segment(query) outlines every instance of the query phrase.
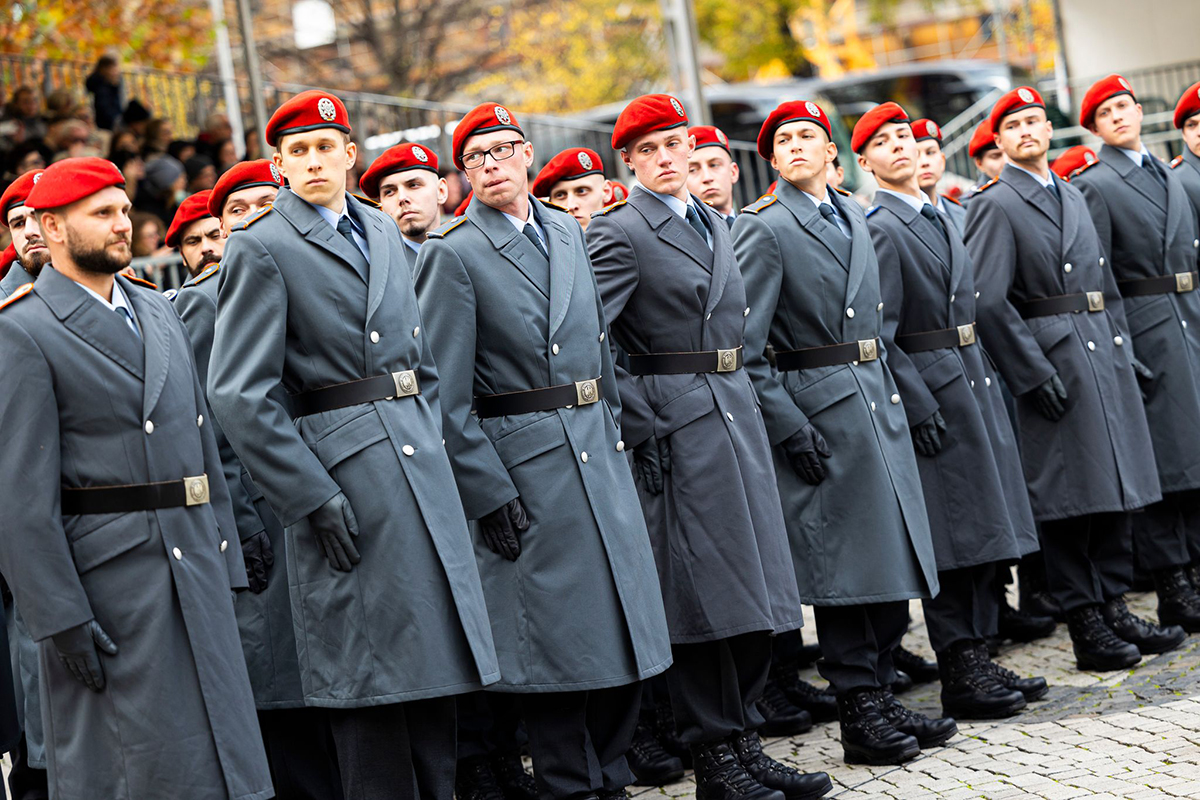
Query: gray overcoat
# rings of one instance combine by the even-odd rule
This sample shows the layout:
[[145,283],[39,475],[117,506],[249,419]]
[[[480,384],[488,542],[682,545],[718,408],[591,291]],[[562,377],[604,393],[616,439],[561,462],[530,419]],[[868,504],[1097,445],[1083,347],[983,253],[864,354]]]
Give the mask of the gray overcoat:
[[[1200,158],[1189,150],[1185,150],[1183,154],[1174,158],[1170,164],[1171,170],[1179,179],[1183,185],[1187,195],[1192,204],[1197,220],[1197,224],[1200,225]],[[0,288],[4,284],[0,283]],[[1196,246],[1200,249],[1200,245]]]

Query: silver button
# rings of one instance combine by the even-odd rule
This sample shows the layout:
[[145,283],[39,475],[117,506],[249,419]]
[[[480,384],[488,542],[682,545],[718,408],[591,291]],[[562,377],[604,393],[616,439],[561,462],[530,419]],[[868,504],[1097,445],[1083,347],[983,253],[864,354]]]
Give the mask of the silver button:
[[858,360],[855,360],[851,362],[853,366],[858,366],[859,363]]
[[177,547],[172,548],[172,554],[176,560],[182,560],[182,551]]
[[418,336],[419,336],[420,331],[420,327],[418,326],[414,328],[413,333],[414,338]]
[[1193,243],[1194,248],[1200,248],[1200,239],[1195,239]]
[[585,463],[588,461],[588,455],[586,451],[582,451],[580,457],[582,462]]
[[895,393],[891,395],[890,400],[892,404],[899,404],[901,400],[900,395]]
[[711,312],[707,314],[705,318],[706,320],[710,320],[711,318]]
[[372,343],[378,343],[380,339],[380,334],[376,331],[371,331],[369,336]]
[[556,343],[554,344],[553,344],[551,349],[553,354],[555,355],[559,354],[560,350],[560,346]]
[[743,315],[744,317],[748,317],[751,308],[747,307],[744,310]]
[[950,301],[951,303],[955,302],[956,298],[956,297],[953,293],[950,297]]
[[727,412],[726,415],[728,420],[731,422],[733,421],[733,415],[729,412]]
[[873,400],[870,404],[871,411],[875,411],[876,409],[876,404]]
[[884,304],[885,303],[881,302],[877,305],[877,311],[882,311]]
[[974,388],[975,386],[975,381],[971,379],[970,384],[971,388]]
[[980,296],[980,292],[976,291],[975,293],[975,297],[977,300]]
[[853,318],[855,314],[855,310],[851,307],[846,310],[846,314],[848,318]]
[[1188,324],[1186,320],[1183,320],[1181,321],[1182,327],[1186,329],[1188,326]]
[[604,342],[605,338],[605,334],[606,333],[602,332],[599,335],[599,340],[600,342]]
[[147,435],[152,434],[154,429],[154,425],[152,421],[148,420],[144,423],[144,430]]
[[197,423],[198,427],[202,427],[204,420],[204,418],[202,414],[197,416]]
[[625,444],[623,440],[619,440],[616,445],[616,451],[623,452],[625,448]]
[[1090,351],[1094,351],[1095,349],[1095,344],[1092,340],[1087,342],[1087,347]]
[[1114,344],[1117,346],[1123,346],[1123,337],[1119,335],[1114,337]]
[[407,456],[411,456],[415,454],[415,449],[410,445],[406,444],[401,448],[404,455]]
[[1105,263],[1105,258],[1100,256],[1099,261],[1099,265],[1104,267]]
[[992,384],[990,377],[985,377],[985,386],[990,387]]
[[1071,272],[1073,268],[1072,264],[1068,263],[1067,262],[1064,266],[1064,272],[1070,273]]
[[228,540],[222,540],[220,547],[220,552],[224,553],[227,549],[228,545]]

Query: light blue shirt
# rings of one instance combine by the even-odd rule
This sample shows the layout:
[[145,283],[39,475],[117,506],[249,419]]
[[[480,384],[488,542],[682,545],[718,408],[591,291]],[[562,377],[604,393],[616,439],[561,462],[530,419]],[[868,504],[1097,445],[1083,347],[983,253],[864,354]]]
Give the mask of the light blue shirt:
[[[652,191],[643,186],[642,187],[645,191],[665,204],[668,208],[686,221],[687,211],[688,206],[696,207],[693,200],[689,192],[687,201],[680,200],[677,196],[664,194]],[[706,243],[711,250],[713,246],[712,231],[705,225],[705,229]],[[703,220],[702,212],[697,208],[697,213],[701,215]]]
[[402,236],[401,238],[405,245],[412,249],[415,253],[419,253],[422,243],[413,241],[407,238]]
[[827,193],[825,198],[819,198],[807,192],[801,190],[803,194],[807,197],[819,208],[821,204],[827,203],[833,208],[835,213],[834,217],[837,223],[839,230],[848,238],[852,238],[852,231],[848,221],[843,216],[837,205],[829,196],[827,188]]
[[1143,166],[1144,158],[1151,157],[1144,145],[1142,145],[1141,149],[1137,151],[1121,147],[1114,147],[1125,155],[1139,167]]
[[140,337],[140,333],[134,310],[119,283],[114,280],[111,302],[84,284],[77,284],[111,311],[121,314],[132,331]]
[[889,194],[898,198],[918,212],[926,205],[934,205],[927,196],[923,195],[919,198],[906,194],[883,188],[879,188],[877,191]]
[[[1044,187],[1051,188],[1053,185],[1053,172],[1048,171],[1047,177],[1044,178],[1040,175],[1024,168],[1011,161],[1008,163],[1015,168],[1026,173],[1034,178],[1038,183]],[[1057,187],[1053,187],[1056,192]]]
[[350,221],[352,229],[352,235],[358,248],[366,259],[370,262],[369,248],[365,237],[365,233],[355,220],[353,216],[348,213],[348,200],[341,213],[339,214],[324,206],[311,204],[314,209],[336,230],[338,223],[342,217],[347,217]]

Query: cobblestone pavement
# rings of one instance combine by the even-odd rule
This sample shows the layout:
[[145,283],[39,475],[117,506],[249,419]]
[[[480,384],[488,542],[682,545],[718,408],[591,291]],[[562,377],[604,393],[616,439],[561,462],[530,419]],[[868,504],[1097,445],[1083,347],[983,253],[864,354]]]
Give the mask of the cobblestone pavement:
[[[1191,636],[1177,651],[1145,659],[1133,670],[1110,673],[1090,673],[1077,671],[1065,625],[1061,625],[1052,637],[1027,645],[1005,645],[997,661],[1024,676],[1043,675],[1051,685],[1049,696],[1009,720],[959,724],[959,734],[945,747],[931,750],[900,767],[847,766],[843,762],[836,723],[819,725],[803,736],[767,741],[768,754],[803,771],[827,771],[835,786],[828,797],[850,800],[870,798],[947,798],[1021,798],[1114,800],[1118,798],[1200,798],[1200,635]],[[931,715],[940,714],[939,683],[918,686],[900,698],[907,706]],[[632,793],[641,800],[659,797],[692,798],[695,789],[690,774],[683,782],[659,789],[638,789]],[[932,659],[918,602],[912,604],[913,624],[904,645]],[[1155,620],[1155,595],[1128,595],[1133,612]],[[824,685],[813,668],[803,676],[820,687]],[[810,612],[806,619],[806,640],[815,635]]]

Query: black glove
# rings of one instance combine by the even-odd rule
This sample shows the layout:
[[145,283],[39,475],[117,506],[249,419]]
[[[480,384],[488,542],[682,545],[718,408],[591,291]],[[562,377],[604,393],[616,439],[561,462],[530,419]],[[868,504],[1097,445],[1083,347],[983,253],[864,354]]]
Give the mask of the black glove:
[[270,541],[265,531],[259,531],[241,542],[245,567],[249,584],[250,591],[256,594],[263,592],[267,587],[269,573],[274,563],[274,556]]
[[518,497],[486,515],[479,520],[481,534],[489,549],[496,554],[510,561],[515,561],[521,553],[521,548],[517,533],[527,531],[530,526],[526,511]]
[[1135,357],[1131,357],[1131,366],[1137,378],[1142,398],[1144,402],[1149,399],[1147,389],[1153,382],[1155,378],[1154,372],[1146,366]]
[[783,442],[781,446],[793,470],[811,485],[819,485],[825,477],[826,471],[819,457],[830,458],[832,454],[822,436],[810,423],[806,423],[801,429]]
[[52,639],[62,665],[82,684],[96,692],[103,690],[105,686],[105,678],[97,647],[109,656],[115,656],[118,652],[118,647],[94,619],[83,624],[53,635]]
[[357,521],[348,500],[343,493],[339,493],[309,515],[308,519],[319,546],[332,567],[339,571],[348,572],[362,559],[353,540],[359,535]]
[[942,448],[940,434],[946,432],[946,425],[939,411],[935,410],[929,418],[912,427],[911,431],[916,452],[924,457],[932,457],[937,455]]
[[634,450],[634,468],[648,494],[655,495],[662,493],[664,486],[663,474],[670,471],[670,450],[666,440],[662,440],[652,437]]
[[1058,374],[1055,373],[1041,385],[1033,390],[1034,400],[1039,412],[1047,419],[1053,422],[1059,421],[1065,413],[1064,403],[1067,399],[1067,392]]

